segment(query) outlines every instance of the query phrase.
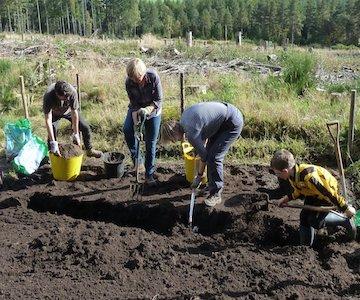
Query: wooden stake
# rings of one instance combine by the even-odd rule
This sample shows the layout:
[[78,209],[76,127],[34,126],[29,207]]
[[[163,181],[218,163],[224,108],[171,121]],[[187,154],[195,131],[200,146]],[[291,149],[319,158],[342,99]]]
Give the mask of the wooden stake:
[[180,102],[181,100],[180,106],[181,114],[183,113],[184,109],[185,94],[184,83],[184,74],[182,71],[180,74]]
[[192,31],[190,31],[188,32],[186,38],[187,36],[187,45],[188,47],[192,47],[193,44]]
[[23,76],[20,76],[21,93],[23,105],[25,118],[28,119],[29,119],[29,116],[27,102],[25,95],[25,89],[24,80]]
[[351,152],[353,147],[354,135],[354,129],[355,111],[356,91],[357,90],[352,90],[351,93],[351,104],[350,108],[349,125],[348,137],[347,152],[347,158],[351,160]]
[[77,72],[76,77],[77,90],[77,94],[79,105],[79,110],[81,113],[81,104],[80,89],[80,82],[79,75]]

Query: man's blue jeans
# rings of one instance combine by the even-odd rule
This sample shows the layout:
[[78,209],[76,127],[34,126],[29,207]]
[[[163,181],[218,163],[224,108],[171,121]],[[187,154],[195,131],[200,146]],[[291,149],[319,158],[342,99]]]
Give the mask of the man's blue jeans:
[[[145,159],[145,175],[148,179],[155,171],[156,144],[158,139],[160,128],[161,119],[161,115],[160,115],[145,121],[144,127],[144,136],[146,152]],[[128,110],[123,129],[125,135],[125,139],[131,154],[132,161],[135,162],[136,154],[136,150],[138,146],[138,142],[135,137],[134,130],[134,124],[132,116],[132,111]],[[140,161],[144,160],[141,157],[139,160]]]

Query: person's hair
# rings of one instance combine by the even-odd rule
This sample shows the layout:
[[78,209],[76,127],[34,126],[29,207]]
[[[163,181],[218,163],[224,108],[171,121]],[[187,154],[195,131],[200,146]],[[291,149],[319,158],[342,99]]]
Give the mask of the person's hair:
[[275,152],[272,159],[271,160],[270,167],[273,169],[280,170],[278,171],[285,169],[291,169],[295,166],[295,162],[296,163],[293,155],[290,151],[283,149],[282,149]]
[[176,142],[177,140],[177,135],[180,131],[181,133],[181,126],[179,122],[177,121],[172,120],[164,123],[161,125],[160,136],[160,144],[166,145],[167,144],[171,142]]
[[126,69],[126,70],[128,77],[132,79],[133,78],[143,76],[146,72],[147,69],[146,66],[142,60],[138,58],[134,58],[127,64]]
[[55,93],[58,95],[62,96],[66,96],[70,95],[72,91],[71,86],[70,84],[64,81],[57,81],[55,84]]

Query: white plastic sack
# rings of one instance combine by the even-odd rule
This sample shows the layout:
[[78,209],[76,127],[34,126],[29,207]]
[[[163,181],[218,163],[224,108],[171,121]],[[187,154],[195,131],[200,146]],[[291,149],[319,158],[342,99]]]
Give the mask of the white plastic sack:
[[38,168],[41,162],[47,154],[48,150],[47,145],[38,137],[34,135],[23,147],[13,161],[13,166],[16,171],[25,175],[29,175],[35,172]]

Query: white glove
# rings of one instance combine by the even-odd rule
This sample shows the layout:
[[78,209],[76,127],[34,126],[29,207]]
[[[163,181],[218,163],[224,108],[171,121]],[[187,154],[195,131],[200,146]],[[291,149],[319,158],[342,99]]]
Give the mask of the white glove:
[[346,217],[350,218],[348,219],[352,218],[355,215],[356,211],[354,207],[350,205],[349,205],[347,209],[346,209],[344,213]]
[[80,136],[80,134],[78,133],[73,133],[72,135],[72,139],[73,143],[78,145],[79,146],[81,145]]
[[153,110],[153,108],[151,105],[143,108],[141,108],[138,110],[138,114],[141,119],[141,117],[145,118],[149,115],[150,115]]
[[50,141],[50,152],[51,152],[59,156],[60,156],[60,153],[58,143],[57,141]]
[[199,175],[196,175],[198,176],[194,176],[196,177],[194,178],[192,183],[191,186],[192,189],[196,189],[200,187],[203,176]]

